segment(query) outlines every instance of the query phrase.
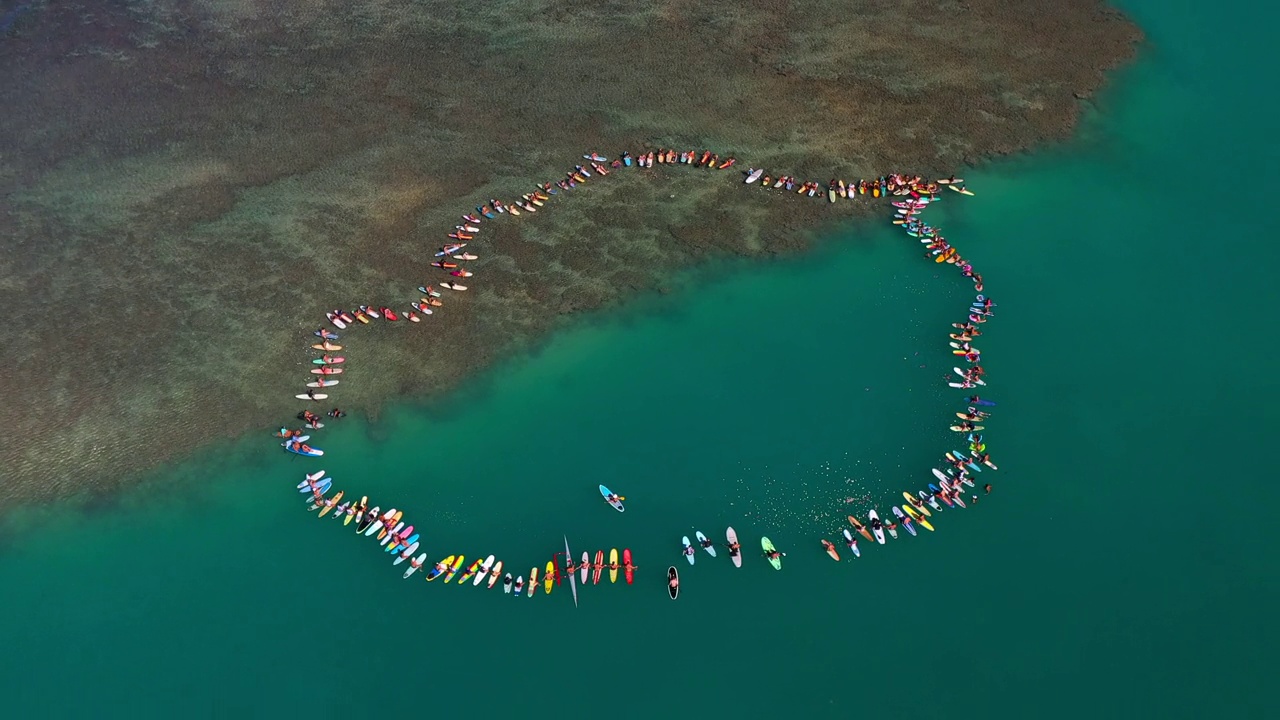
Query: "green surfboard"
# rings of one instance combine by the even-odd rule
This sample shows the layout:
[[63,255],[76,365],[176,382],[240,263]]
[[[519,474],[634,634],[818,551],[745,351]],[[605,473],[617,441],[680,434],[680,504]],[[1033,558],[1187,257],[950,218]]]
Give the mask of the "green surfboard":
[[[761,543],[763,550],[767,553],[776,552],[776,549],[769,538],[767,536],[762,538]],[[766,557],[775,570],[780,570],[782,566],[780,558]]]

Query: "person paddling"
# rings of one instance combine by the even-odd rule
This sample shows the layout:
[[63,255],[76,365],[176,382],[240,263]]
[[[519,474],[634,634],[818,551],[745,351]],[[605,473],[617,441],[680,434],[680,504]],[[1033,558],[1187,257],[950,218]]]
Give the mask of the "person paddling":
[[735,557],[739,555],[741,547],[740,543],[736,542],[732,542],[726,543],[726,547],[729,549],[731,557]]

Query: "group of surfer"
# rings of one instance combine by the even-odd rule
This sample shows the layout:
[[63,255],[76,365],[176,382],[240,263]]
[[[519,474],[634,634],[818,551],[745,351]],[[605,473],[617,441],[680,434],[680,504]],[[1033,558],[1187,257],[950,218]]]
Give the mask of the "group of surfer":
[[[502,214],[535,213],[557,193],[574,189],[595,175],[603,177],[613,169],[632,167],[651,168],[656,164],[682,164],[711,169],[730,169],[737,160],[707,151],[658,149],[634,155],[625,151],[614,161],[593,152],[583,156],[590,166],[576,165],[561,179],[536,185],[536,189],[509,203],[494,198],[461,216],[465,224],[456,225],[431,264],[457,278],[473,277],[473,273],[458,263],[479,258],[464,250],[480,231],[481,218],[493,219]],[[953,430],[969,433],[970,455],[947,453],[948,472],[934,471],[943,486],[929,485],[929,492],[920,491],[918,497],[907,494],[908,504],[892,507],[896,522],[883,522],[873,510],[866,526],[851,515],[848,519],[863,536],[884,543],[884,532],[895,538],[900,525],[915,535],[914,522],[933,530],[926,518],[943,504],[964,506],[960,488],[974,485],[969,474],[983,464],[995,469],[979,431],[990,412],[978,408],[995,404],[974,395]],[[922,223],[919,215],[944,187],[971,196],[958,177],[926,182],[921,176],[890,174],[876,179],[849,182],[833,178],[826,186],[828,201],[861,195],[905,197],[893,204],[898,208],[895,222],[928,246],[928,257],[955,265],[983,291],[982,278],[935,229]],[[397,556],[394,565],[409,559],[408,577],[425,563],[426,553],[410,558],[418,547],[417,536],[401,519],[402,513],[369,508],[367,500],[338,504],[344,493],[325,497],[332,479],[310,474],[299,489],[310,494],[311,508],[357,524],[357,533],[377,533],[381,543]],[[992,316],[993,303],[979,294],[966,322],[954,324],[960,332],[951,334],[953,351],[972,365],[953,386],[969,388],[985,384],[980,351],[971,344],[981,333],[979,326]],[[822,184],[752,168],[746,172],[745,183],[812,196],[822,194]],[[337,329],[383,317],[390,322],[400,318],[392,309],[361,306],[354,314],[338,309],[325,315]],[[612,559],[607,565],[598,551],[595,562],[576,563],[564,553],[564,572],[591,571],[598,575],[605,570],[635,572],[628,550],[624,564]],[[415,323],[441,305],[440,293],[430,286],[417,288],[424,296],[402,315]],[[325,377],[343,372],[330,366],[343,361],[326,356],[313,362],[322,367],[311,371],[321,377],[309,387],[329,387],[338,383]],[[287,448],[302,454],[323,454],[306,445],[303,430],[280,429]],[[462,556],[451,556],[434,564],[426,575],[429,581],[442,574],[450,580],[462,564]],[[494,587],[503,563],[492,564],[492,555],[487,563],[475,560],[462,578],[483,574]],[[311,347],[328,352],[341,350],[338,335],[323,327],[313,332],[322,342]],[[323,427],[320,416],[305,410],[297,415],[307,430]],[[764,555],[777,569],[784,554],[766,542]],[[513,581],[509,572],[504,579],[504,590],[520,592],[524,585],[523,576]],[[734,536],[726,546],[737,564],[742,548]],[[317,401],[328,397],[310,388],[298,398]],[[857,540],[845,529],[845,544],[858,556]],[[698,544],[714,556],[714,543],[699,534]],[[468,289],[451,280],[440,285],[459,292]],[[669,574],[669,589],[678,587],[678,575]],[[838,559],[833,543],[823,540],[829,554]],[[338,418],[346,414],[334,407],[327,417]],[[691,561],[695,548],[686,542],[685,553]],[[536,586],[536,565],[529,582]]]

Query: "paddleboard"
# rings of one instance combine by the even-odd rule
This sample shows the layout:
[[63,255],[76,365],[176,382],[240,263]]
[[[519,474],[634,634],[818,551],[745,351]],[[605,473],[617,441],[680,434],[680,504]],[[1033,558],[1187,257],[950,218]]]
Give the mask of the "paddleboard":
[[[503,588],[504,594],[511,594],[513,586],[513,582],[512,577],[510,573],[506,573],[503,582]],[[522,577],[521,580],[522,583]]]
[[300,449],[295,449],[285,444],[286,451],[303,456],[314,457],[324,456],[324,452],[321,450],[313,448],[308,451]]
[[668,590],[670,598],[674,600],[678,598],[679,590],[679,578],[677,569],[673,566],[670,566],[667,573],[668,585]]
[[[492,589],[501,575],[503,566],[503,561],[497,561],[493,566],[491,571],[489,580],[487,584],[487,589]],[[510,578],[509,573],[506,578]]]
[[427,555],[426,553],[422,553],[410,562],[410,567],[405,572],[403,576],[406,579],[416,572],[425,562]]
[[624,576],[627,584],[632,584],[634,575],[634,569],[632,565],[632,557],[631,552],[628,548],[623,551]]
[[687,536],[683,536],[682,539],[683,552],[688,563],[692,566],[695,562],[695,555],[689,552],[692,546]]
[[529,578],[528,589],[527,594],[530,598],[534,596],[538,587],[538,568],[535,566],[531,571]]
[[325,367],[313,368],[308,371],[312,374],[319,375],[334,375],[341,374],[345,371],[341,368],[334,368],[326,366]]
[[[738,539],[735,531],[732,527],[728,527],[726,531],[726,537],[728,542],[732,545],[738,545]],[[731,551],[731,560],[736,568],[742,566],[742,559],[740,550],[736,551]]]
[[590,570],[590,556],[588,551],[583,551],[581,558],[581,562],[579,568],[581,582],[585,584],[587,580]]
[[525,585],[523,576],[518,576],[513,589],[515,596],[519,596],[523,593]]
[[306,383],[306,387],[313,388],[322,388],[335,386],[341,382],[337,380],[323,380]]
[[912,536],[916,536],[917,532],[914,527],[914,524],[911,518],[905,514],[903,512],[898,506],[893,506],[892,511],[894,515]]
[[958,451],[952,451],[954,457],[958,460],[965,460],[966,465],[977,472],[982,472],[981,466],[971,461],[967,455]]
[[768,557],[767,554],[770,553],[776,552],[776,549],[769,538],[767,537],[762,537],[761,544],[762,548],[766,554],[767,559],[775,570],[780,570],[782,565],[780,558]]
[[545,594],[550,594],[553,589],[555,580],[554,576],[555,570],[555,565],[553,561],[548,561],[544,573],[544,588]]
[[914,519],[922,526],[932,532],[934,529],[930,522],[922,516],[914,509],[910,506],[904,506],[904,510],[910,517]]
[[[393,563],[393,565],[399,565],[405,560],[409,558],[417,551],[421,544],[415,540],[402,552],[397,554],[397,558]],[[417,538],[418,534],[412,537]]]
[[710,544],[706,536],[698,530],[695,534],[696,539],[701,546],[713,557],[717,556],[716,550],[713,544]]
[[618,575],[618,552],[616,548],[611,548],[609,555],[609,576],[611,584],[616,583]]
[[624,512],[624,505],[617,499],[611,499],[610,496],[614,494],[605,485],[599,485],[599,491],[608,503],[619,512]]
[[459,579],[459,586],[463,585],[476,574],[483,562],[483,559],[476,558],[469,566]]

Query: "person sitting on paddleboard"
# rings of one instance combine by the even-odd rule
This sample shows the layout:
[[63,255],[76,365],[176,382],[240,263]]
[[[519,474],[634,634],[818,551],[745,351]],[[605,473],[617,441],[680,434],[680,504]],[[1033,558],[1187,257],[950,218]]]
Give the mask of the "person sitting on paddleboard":
[[739,554],[741,546],[740,543],[732,542],[725,545],[729,549],[731,556],[736,556]]
[[714,544],[711,540],[707,539],[703,539],[700,543],[703,548],[712,548]]
[[616,562],[612,562],[606,567],[611,571],[616,571],[620,569],[621,565]]
[[778,559],[784,555],[780,552],[775,550],[774,551],[765,553],[766,558],[773,560],[774,559]]
[[695,551],[692,546],[686,546],[682,551],[684,555],[689,556],[694,555]]
[[974,427],[971,423],[966,420],[961,422],[958,426],[960,428],[960,432],[971,431]]

